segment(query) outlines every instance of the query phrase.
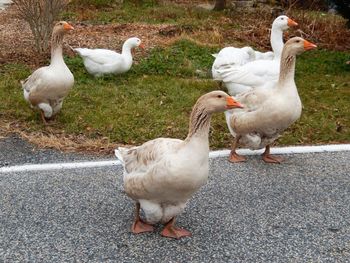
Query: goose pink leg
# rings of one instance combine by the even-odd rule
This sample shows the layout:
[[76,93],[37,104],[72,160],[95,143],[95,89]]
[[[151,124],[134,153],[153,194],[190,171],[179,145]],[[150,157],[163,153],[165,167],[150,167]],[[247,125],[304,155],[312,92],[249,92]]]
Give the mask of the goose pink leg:
[[267,145],[265,149],[265,151],[262,155],[262,159],[267,163],[278,163],[278,164],[282,162],[283,160],[283,158],[282,157],[274,156],[270,154],[270,145]]
[[154,231],[154,227],[153,226],[142,221],[139,214],[140,210],[140,203],[137,202],[136,205],[136,212],[135,219],[134,221],[131,229],[132,233],[137,234],[147,232],[152,232]]
[[178,239],[184,237],[188,237],[192,235],[188,230],[180,228],[175,227],[174,225],[175,221],[175,217],[174,217],[167,223],[161,233],[162,236],[172,238]]
[[41,118],[44,124],[44,125],[48,125],[48,123],[46,119],[43,111],[41,109],[40,114],[41,112]]
[[238,143],[238,141],[240,137],[236,137],[233,142],[231,148],[231,152],[229,157],[229,161],[232,163],[245,162],[246,160],[247,159],[243,156],[237,154],[236,150]]

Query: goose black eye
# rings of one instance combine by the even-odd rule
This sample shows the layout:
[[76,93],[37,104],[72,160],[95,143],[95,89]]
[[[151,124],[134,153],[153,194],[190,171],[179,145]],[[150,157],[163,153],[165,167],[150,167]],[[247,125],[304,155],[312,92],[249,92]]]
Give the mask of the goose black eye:
[[299,40],[295,41],[298,43],[301,41]]
[[222,98],[222,95],[219,95],[216,97],[221,98]]

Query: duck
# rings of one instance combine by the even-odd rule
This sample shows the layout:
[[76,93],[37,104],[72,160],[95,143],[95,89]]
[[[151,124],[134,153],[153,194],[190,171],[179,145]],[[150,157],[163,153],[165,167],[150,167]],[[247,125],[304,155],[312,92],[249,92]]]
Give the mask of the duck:
[[20,81],[23,89],[23,93],[25,100],[29,103],[31,107],[40,109],[42,121],[47,125],[47,121],[57,114],[62,108],[64,98],[67,96],[74,84],[74,76],[65,63],[63,56],[63,40],[66,33],[74,29],[73,26],[65,21],[61,21],[56,23],[53,28],[51,40],[51,60],[49,65],[40,68],[36,70],[26,79]]
[[[242,107],[239,103],[226,93],[222,91],[213,91],[203,95],[198,99],[191,112],[189,126],[189,131],[185,140],[170,138],[159,138],[146,142],[140,146],[129,148],[119,147],[115,152],[116,156],[121,162],[124,168],[123,182],[126,194],[136,202],[136,208],[135,219],[132,225],[131,231],[135,234],[154,231],[153,225],[159,222],[166,225],[161,233],[162,236],[176,239],[187,236],[191,236],[190,231],[175,226],[175,217],[182,213],[188,201],[208,180],[208,173],[209,145],[208,136],[212,114],[218,112],[223,112],[230,109]],[[140,218],[140,209],[144,210],[145,220]]]
[[[223,81],[230,95],[235,95],[250,90],[255,86],[261,85],[262,82],[266,82],[266,80],[275,80],[278,78],[280,58],[284,43],[283,42],[283,31],[287,30],[289,27],[293,27],[299,24],[285,15],[281,15],[275,19],[272,25],[270,37],[270,41],[273,52],[263,52],[255,51],[248,47],[242,48],[241,50],[236,48],[235,52],[229,48],[225,48],[220,51],[212,68],[212,74],[214,79]],[[245,53],[249,53],[249,56],[245,55],[245,61],[240,60],[243,55],[238,56],[237,52]],[[237,63],[237,56],[238,58],[241,63]]]
[[296,56],[308,50],[316,48],[316,45],[299,37],[295,37],[288,40],[284,46],[281,57],[279,78],[277,82],[274,86],[267,88],[259,88],[239,94],[235,98],[245,107],[241,109],[235,109],[225,112],[225,115],[228,128],[234,138],[229,159],[230,162],[241,162],[246,161],[246,158],[237,154],[236,149],[239,146],[244,146],[253,150],[265,148],[262,158],[266,163],[281,163],[284,159],[270,154],[270,146],[281,134],[287,128],[300,118],[302,110],[302,105],[294,79]]
[[133,62],[132,51],[133,48],[138,47],[144,49],[144,46],[140,39],[136,37],[133,37],[126,40],[123,45],[121,54],[116,52],[112,50],[104,49],[73,48],[83,60],[84,65],[87,71],[92,75],[97,77],[101,76],[105,74],[121,74],[127,72],[131,67]]

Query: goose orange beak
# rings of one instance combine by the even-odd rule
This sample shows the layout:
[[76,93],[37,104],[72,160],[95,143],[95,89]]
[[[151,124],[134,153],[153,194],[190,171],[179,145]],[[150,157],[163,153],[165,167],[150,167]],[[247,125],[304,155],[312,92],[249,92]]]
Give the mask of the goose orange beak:
[[289,18],[288,19],[287,25],[290,27],[297,26],[298,26],[298,23],[293,20]]
[[226,100],[226,108],[228,109],[239,108],[243,108],[243,107],[240,103],[236,101],[231,97],[227,97]]
[[68,23],[65,23],[64,25],[64,29],[67,30],[72,30],[75,28]]
[[138,48],[145,49],[145,47],[143,43],[142,43],[138,46],[140,47]]
[[306,40],[304,40],[304,50],[310,50],[316,48],[318,47],[314,44]]

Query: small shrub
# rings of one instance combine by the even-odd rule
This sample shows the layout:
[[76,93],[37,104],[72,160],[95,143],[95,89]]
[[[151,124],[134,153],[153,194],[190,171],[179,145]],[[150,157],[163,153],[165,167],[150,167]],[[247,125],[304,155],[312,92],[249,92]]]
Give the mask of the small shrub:
[[58,18],[59,15],[63,10],[68,2],[68,0],[13,0],[14,4],[17,6],[19,13],[20,18],[24,19],[29,25],[35,40],[35,45],[38,51],[42,53],[46,51],[48,47],[54,21]]
[[328,6],[327,1],[325,0],[281,0],[280,2],[281,6],[285,9],[289,9],[297,7],[297,8],[301,8],[313,10],[326,10]]

